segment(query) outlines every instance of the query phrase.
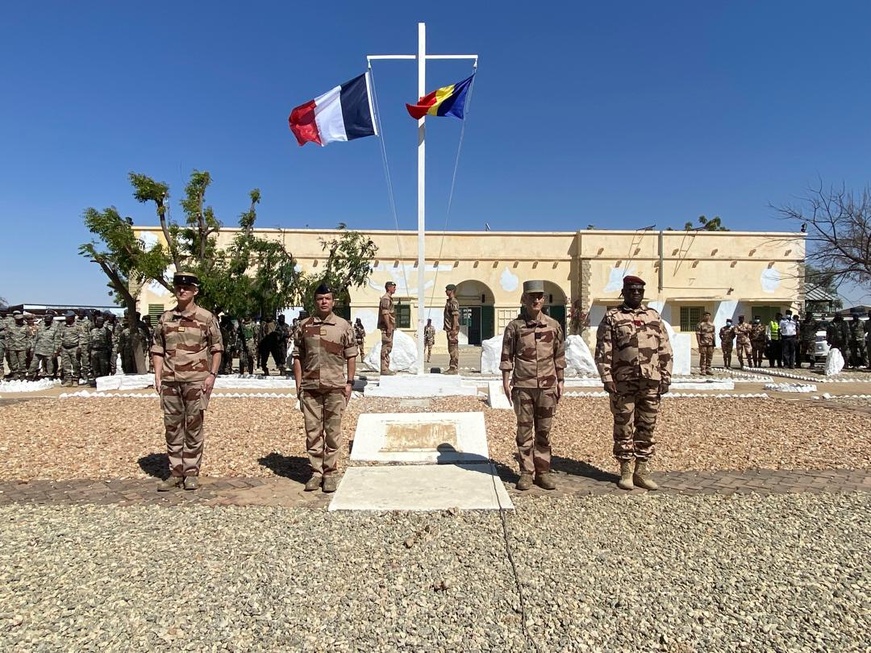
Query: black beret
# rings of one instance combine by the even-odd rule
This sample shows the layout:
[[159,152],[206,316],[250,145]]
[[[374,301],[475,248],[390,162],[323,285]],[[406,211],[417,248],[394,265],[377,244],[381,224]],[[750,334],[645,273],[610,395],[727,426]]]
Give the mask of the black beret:
[[322,282],[315,290],[314,294],[317,295],[333,294],[333,291],[326,282]]
[[199,288],[200,282],[197,276],[190,272],[178,272],[174,274],[173,281],[173,285],[191,285]]

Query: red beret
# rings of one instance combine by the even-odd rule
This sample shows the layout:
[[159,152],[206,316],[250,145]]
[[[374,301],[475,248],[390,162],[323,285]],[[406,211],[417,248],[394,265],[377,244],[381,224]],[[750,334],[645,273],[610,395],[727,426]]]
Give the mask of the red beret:
[[644,281],[639,277],[637,276],[625,276],[623,279],[623,286],[632,285],[642,285],[642,286],[646,285]]

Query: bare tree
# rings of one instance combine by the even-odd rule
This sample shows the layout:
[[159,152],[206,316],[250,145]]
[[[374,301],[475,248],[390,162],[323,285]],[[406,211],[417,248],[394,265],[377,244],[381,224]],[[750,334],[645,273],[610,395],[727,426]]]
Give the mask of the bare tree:
[[845,186],[825,188],[821,181],[818,186],[809,188],[808,192],[793,204],[772,207],[785,219],[800,225],[800,230],[807,233],[807,249],[806,262],[827,276],[835,286],[846,281],[865,287],[871,286],[871,187],[867,187],[860,192],[848,191]]

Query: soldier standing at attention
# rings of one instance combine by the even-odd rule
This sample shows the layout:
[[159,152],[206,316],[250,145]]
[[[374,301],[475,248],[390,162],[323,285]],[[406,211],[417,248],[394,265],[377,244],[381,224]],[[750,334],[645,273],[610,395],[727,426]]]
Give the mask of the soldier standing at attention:
[[740,369],[744,369],[745,365],[745,360],[752,365],[752,353],[751,334],[752,328],[750,324],[746,323],[744,315],[739,315],[738,319],[738,323],[735,328],[737,355]]
[[838,348],[844,358],[845,366],[847,363],[847,355],[846,348],[849,338],[849,329],[847,324],[843,319],[842,315],[839,313],[834,316],[832,321],[827,327],[827,333],[826,337],[829,348]]
[[852,313],[852,320],[849,324],[849,335],[850,363],[853,368],[865,367],[865,360],[864,327],[857,312]]
[[515,411],[517,422],[516,439],[521,474],[515,489],[526,490],[531,488],[533,481],[543,489],[553,490],[556,486],[551,476],[551,450],[550,431],[558,402],[563,394],[565,362],[565,341],[561,324],[542,312],[544,301],[544,282],[540,280],[524,281],[522,298],[523,310],[518,318],[509,322],[504,332],[500,366],[504,391]]
[[355,319],[354,330],[356,342],[359,354],[362,361],[364,354],[364,348],[366,333],[365,328],[360,318],[359,317]]
[[242,321],[238,330],[238,344],[240,355],[240,375],[246,374],[246,368],[248,374],[253,375],[256,363],[257,351],[255,339],[255,328],[250,316],[246,316]]
[[713,375],[711,368],[713,353],[715,345],[715,327],[711,320],[711,313],[705,312],[702,317],[702,321],[698,323],[696,330],[698,348],[700,357],[700,374],[705,375]]
[[754,316],[750,331],[750,337],[752,349],[752,365],[755,367],[761,367],[765,352],[767,339],[766,326],[762,324],[759,316]]
[[313,491],[322,486],[323,492],[330,493],[337,489],[339,451],[342,443],[341,430],[342,415],[351,395],[356,367],[357,346],[353,328],[349,322],[333,314],[334,292],[323,282],[315,291],[315,314],[301,322],[296,334],[293,355],[293,369],[297,392],[305,423],[306,443],[312,474],[305,486],[305,491]]
[[30,379],[36,381],[39,377],[39,370],[42,366],[44,378],[52,378],[55,374],[53,358],[57,348],[56,340],[58,333],[57,324],[53,322],[55,312],[49,309],[46,313],[42,324],[38,325],[34,341],[33,349],[34,353],[28,372]]
[[813,368],[815,364],[815,351],[816,333],[819,329],[818,323],[815,319],[813,313],[808,312],[805,316],[805,320],[800,323],[799,333],[800,343],[800,355],[798,363],[800,369],[802,360],[807,360],[809,369]]
[[64,314],[65,320],[59,327],[56,343],[56,354],[59,358],[59,364],[63,372],[63,386],[69,387],[78,385],[79,371],[77,352],[80,347],[84,346],[85,340],[81,330],[75,321],[76,315],[71,309]]
[[623,305],[607,311],[597,330],[596,363],[605,391],[609,394],[611,411],[614,418],[613,437],[613,452],[620,465],[619,488],[629,490],[638,487],[648,490],[656,490],[659,486],[649,477],[648,462],[655,452],[654,431],[662,395],[668,392],[671,381],[672,365],[672,350],[666,329],[657,311],[642,305],[645,281],[635,276],[626,276],[623,281]]
[[394,301],[392,297],[396,290],[396,284],[391,281],[385,284],[385,294],[381,297],[379,309],[378,327],[382,334],[381,341],[380,371],[381,375],[393,375],[394,373],[389,368],[395,325]]
[[112,350],[112,334],[104,325],[105,318],[100,314],[95,317],[95,325],[90,332],[89,343],[92,374],[91,386],[96,387],[96,378],[103,376],[108,376],[110,371],[109,360]]
[[432,348],[434,346],[435,336],[435,330],[431,319],[427,319],[427,323],[424,329],[425,362],[430,364]]
[[5,337],[6,350],[9,356],[11,378],[15,380],[24,380],[27,370],[26,355],[31,346],[31,339],[30,330],[21,311],[15,310],[13,314],[13,323],[7,326]]
[[7,327],[7,311],[3,309],[0,313],[0,381],[5,377],[5,335]]
[[286,321],[286,317],[282,314],[278,316],[276,325],[277,341],[277,354],[279,362],[278,365],[280,376],[286,376],[286,370],[288,354],[288,342],[290,338],[290,328]]
[[168,491],[183,484],[185,490],[197,490],[204,445],[203,416],[219,370],[223,348],[218,320],[212,313],[196,305],[195,298],[199,291],[199,279],[189,271],[174,274],[173,283],[177,306],[161,315],[151,348],[156,391],[160,397],[164,420],[170,476],[158,485],[158,491]]
[[445,289],[447,298],[444,310],[444,322],[443,327],[446,333],[447,337],[449,357],[449,368],[445,374],[458,374],[458,362],[459,304],[456,298],[456,286],[453,284],[448,284]]
[[733,348],[733,342],[735,338],[735,329],[732,323],[732,319],[728,318],[725,325],[720,329],[719,334],[723,356],[724,366],[727,370],[731,368],[731,360]]
[[221,374],[232,374],[232,365],[234,332],[235,330],[231,318],[227,315],[223,315],[220,319],[220,328],[224,350],[222,354],[222,359],[220,369]]

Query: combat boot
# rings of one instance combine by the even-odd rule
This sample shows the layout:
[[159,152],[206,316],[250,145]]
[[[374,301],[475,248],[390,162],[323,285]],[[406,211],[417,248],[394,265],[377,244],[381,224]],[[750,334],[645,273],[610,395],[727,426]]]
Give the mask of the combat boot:
[[321,474],[315,474],[305,483],[304,491],[309,492],[314,491],[320,488],[323,480]]
[[324,493],[332,493],[337,490],[339,478],[335,475],[329,475],[323,477],[323,485],[322,489]]
[[535,480],[536,485],[540,487],[545,490],[552,490],[556,489],[556,485],[554,481],[551,473],[547,472],[537,473]]
[[618,487],[625,490],[630,490],[634,489],[633,478],[633,464],[631,460],[620,460],[620,472],[621,476],[617,484]]
[[183,484],[185,490],[195,490],[199,488],[200,484],[197,476],[185,476]]
[[184,478],[180,476],[171,476],[158,484],[157,489],[158,492],[163,492],[171,490],[180,486],[184,482]]
[[526,472],[521,472],[520,478],[515,486],[517,490],[522,491],[526,491],[532,488],[533,481],[533,477],[532,473]]
[[652,491],[658,489],[658,485],[649,476],[648,464],[646,460],[636,460],[635,467],[635,472],[632,478],[634,485],[641,488]]

